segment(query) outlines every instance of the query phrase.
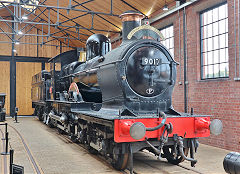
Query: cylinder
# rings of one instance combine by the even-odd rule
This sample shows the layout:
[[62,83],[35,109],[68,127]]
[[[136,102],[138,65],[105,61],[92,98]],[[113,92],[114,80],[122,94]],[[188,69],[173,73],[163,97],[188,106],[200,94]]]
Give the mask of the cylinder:
[[141,21],[144,17],[144,15],[138,12],[130,10],[131,11],[127,11],[120,15],[120,17],[122,21],[122,28],[123,26],[122,32],[122,36],[123,40],[126,40],[129,33],[135,28],[141,26]]
[[227,154],[224,159],[223,164],[224,169],[226,173],[233,174],[240,174],[240,153],[236,152],[231,152]]

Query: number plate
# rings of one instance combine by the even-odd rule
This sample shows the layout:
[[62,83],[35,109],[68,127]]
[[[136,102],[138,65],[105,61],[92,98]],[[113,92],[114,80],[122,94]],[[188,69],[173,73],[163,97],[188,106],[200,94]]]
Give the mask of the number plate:
[[161,64],[161,59],[157,58],[149,58],[143,57],[142,60],[142,65],[150,65],[159,66],[157,65]]

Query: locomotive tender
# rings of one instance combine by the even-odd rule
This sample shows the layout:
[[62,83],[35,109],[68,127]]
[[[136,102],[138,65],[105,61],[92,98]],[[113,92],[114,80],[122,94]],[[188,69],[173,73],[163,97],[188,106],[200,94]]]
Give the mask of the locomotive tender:
[[[33,76],[32,91],[32,104],[35,109],[35,113],[41,121],[50,126],[58,129],[60,133],[66,133],[70,136],[72,140],[82,143],[91,151],[96,151],[111,160],[114,167],[119,170],[124,170],[129,162],[131,170],[132,166],[133,153],[146,149],[155,154],[160,158],[166,158],[171,164],[177,164],[185,160],[191,161],[193,167],[197,161],[193,158],[198,146],[198,137],[208,137],[212,133],[217,135],[221,133],[222,129],[222,125],[220,120],[214,120],[210,123],[210,116],[181,113],[174,110],[172,106],[172,93],[176,78],[176,63],[167,49],[160,43],[161,33],[156,29],[148,25],[141,25],[142,14],[132,11],[127,11],[120,16],[123,23],[122,38],[123,36],[122,44],[117,48],[111,50],[111,44],[108,38],[100,34],[95,34],[89,37],[86,44],[86,62],[78,62],[78,52],[74,50],[63,53],[51,59],[51,72],[43,71]],[[187,156],[190,150],[190,157]]]

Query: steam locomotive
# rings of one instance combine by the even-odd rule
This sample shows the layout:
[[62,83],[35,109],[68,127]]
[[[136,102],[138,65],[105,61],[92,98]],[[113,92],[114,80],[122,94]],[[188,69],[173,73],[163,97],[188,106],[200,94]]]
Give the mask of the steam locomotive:
[[[141,150],[146,149],[154,154],[159,158],[166,158],[171,164],[178,164],[184,160],[190,161],[192,166],[198,161],[194,159],[194,154],[198,146],[198,137],[208,137],[212,133],[217,135],[221,133],[222,129],[222,125],[220,120],[216,120],[210,121],[210,116],[181,113],[175,111],[172,105],[172,93],[176,78],[176,67],[177,63],[166,48],[160,42],[162,36],[158,30],[148,25],[141,25],[143,15],[137,12],[131,11],[127,11],[120,16],[123,22],[122,39],[122,44],[117,48],[111,50],[111,44],[109,39],[103,35],[99,34],[95,34],[89,37],[86,43],[86,62],[78,61],[80,53],[74,50],[63,53],[55,57],[50,60],[51,68],[49,72],[44,70],[34,76],[32,80],[32,105],[35,110],[34,114],[38,116],[40,120],[51,127],[57,128],[60,133],[67,133],[73,141],[77,141],[84,144],[91,152],[98,152],[111,161],[112,165],[119,170],[124,170],[129,163],[131,170],[133,165],[133,154]],[[191,155],[187,157],[189,150]]]

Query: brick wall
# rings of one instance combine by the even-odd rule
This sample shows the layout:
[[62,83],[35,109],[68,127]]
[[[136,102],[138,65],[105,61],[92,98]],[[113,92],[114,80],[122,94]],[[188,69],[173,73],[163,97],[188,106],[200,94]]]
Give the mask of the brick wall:
[[[194,113],[199,114],[207,114],[219,119],[223,121],[223,133],[218,136],[211,136],[208,138],[201,138],[200,142],[218,147],[240,152],[240,81],[234,81],[235,73],[235,64],[234,20],[234,9],[233,4],[234,0],[228,0],[228,29],[229,33],[228,35],[229,57],[229,78],[208,80],[201,80],[200,75],[200,29],[199,12],[222,2],[222,0],[201,0],[186,8],[187,39],[187,68],[188,90],[187,88],[188,112],[192,108],[194,108]],[[177,69],[177,81],[174,89],[173,100],[173,105],[176,110],[183,112],[184,110],[184,97],[183,74],[183,9],[177,12],[152,24],[157,28],[161,28],[165,25],[169,25],[169,23],[173,23],[174,27],[174,49],[175,60],[180,63]],[[238,52],[237,55],[237,70],[239,69],[238,64]],[[236,15],[236,27],[238,20]],[[237,0],[236,2],[236,13],[237,11]],[[179,39],[179,33],[181,37]],[[179,21],[180,23],[180,29],[179,26]],[[181,81],[182,85],[179,84]],[[237,27],[236,29],[238,34]]]

